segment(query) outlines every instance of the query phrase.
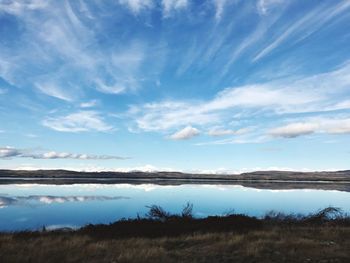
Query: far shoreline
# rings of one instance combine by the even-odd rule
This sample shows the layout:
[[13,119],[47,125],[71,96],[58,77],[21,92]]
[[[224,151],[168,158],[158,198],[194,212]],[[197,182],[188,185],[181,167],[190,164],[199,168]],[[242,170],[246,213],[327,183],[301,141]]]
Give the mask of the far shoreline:
[[54,185],[71,184],[146,184],[169,185],[198,184],[210,184],[239,185],[246,187],[275,190],[278,189],[308,189],[331,190],[345,191],[350,192],[350,171],[320,172],[298,172],[276,171],[260,171],[248,173],[225,175],[227,174],[194,174],[175,172],[141,172],[137,171],[133,172],[80,172],[64,170],[0,170],[0,185],[9,184],[50,184]]

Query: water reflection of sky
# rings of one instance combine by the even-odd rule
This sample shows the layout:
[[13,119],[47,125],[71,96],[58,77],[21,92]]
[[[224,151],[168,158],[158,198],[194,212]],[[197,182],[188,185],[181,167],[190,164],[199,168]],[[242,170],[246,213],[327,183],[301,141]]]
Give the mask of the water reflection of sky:
[[121,218],[135,217],[138,213],[143,216],[147,210],[146,206],[154,204],[160,205],[170,212],[178,213],[186,202],[193,202],[195,216],[204,216],[223,213],[234,210],[235,212],[258,216],[272,210],[288,213],[309,213],[330,205],[342,208],[346,212],[350,212],[350,193],[337,191],[311,190],[262,190],[232,185],[197,185],[163,186],[147,184],[140,185],[120,184],[111,185],[97,184],[53,185],[43,185],[30,184],[26,185],[0,185],[0,230],[38,229],[44,225],[48,227],[79,226],[89,223],[109,223]]

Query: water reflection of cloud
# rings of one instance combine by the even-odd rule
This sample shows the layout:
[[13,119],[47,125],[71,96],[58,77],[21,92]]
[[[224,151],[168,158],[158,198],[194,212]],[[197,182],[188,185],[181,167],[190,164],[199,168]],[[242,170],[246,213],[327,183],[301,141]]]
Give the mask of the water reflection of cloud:
[[35,188],[42,188],[49,189],[53,188],[58,189],[73,189],[76,191],[87,191],[91,190],[91,191],[103,189],[134,189],[146,191],[146,192],[151,191],[158,189],[160,189],[180,187],[180,185],[169,185],[147,184],[135,184],[121,183],[113,184],[93,183],[89,183],[87,184],[75,184],[57,185],[35,184],[14,184],[13,187],[14,185],[17,189],[20,188],[26,189]]
[[129,199],[129,197],[119,196],[112,197],[108,196],[29,196],[28,198],[32,200],[39,201],[43,203],[49,204],[54,203],[76,202],[97,201],[105,201],[112,200],[125,199]]
[[16,203],[18,201],[14,198],[4,196],[0,196],[0,208],[3,208]]
[[134,184],[122,183],[118,183],[116,184],[85,184],[65,185],[61,185],[58,187],[71,188],[77,188],[77,190],[82,190],[87,191],[92,190],[90,191],[105,189],[130,189],[141,190],[147,192],[159,189],[179,188],[182,185],[168,185],[148,184]]
[[59,203],[74,202],[100,201],[118,200],[123,199],[129,199],[129,197],[121,196],[61,196],[41,195],[33,195],[29,196],[18,196],[12,197],[4,196],[0,196],[0,208],[2,208],[13,205],[25,205],[32,201],[33,201],[45,204]]
[[123,189],[130,189],[141,190],[146,192],[153,191],[159,189],[166,189],[180,187],[177,185],[167,185],[147,184],[131,184],[121,183],[119,184],[89,184],[84,186],[87,188],[96,188],[94,189],[103,188]]

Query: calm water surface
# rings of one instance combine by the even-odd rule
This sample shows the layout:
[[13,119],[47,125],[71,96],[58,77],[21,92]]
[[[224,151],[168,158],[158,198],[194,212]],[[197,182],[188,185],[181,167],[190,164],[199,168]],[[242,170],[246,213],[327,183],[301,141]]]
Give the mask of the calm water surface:
[[350,192],[318,190],[263,190],[233,185],[195,185],[163,186],[148,184],[139,185],[123,184],[91,184],[57,185],[21,184],[23,185],[0,185],[0,231],[6,231],[32,229],[39,229],[45,226],[49,229],[64,227],[78,227],[90,223],[109,223],[122,218],[130,218],[144,215],[147,211],[146,206],[157,204],[169,211],[175,213],[179,213],[186,202],[193,203],[195,216],[200,217],[211,215],[221,215],[233,210],[238,213],[244,213],[249,215],[260,216],[271,210],[289,213],[311,213],[328,206],[334,206],[342,208],[345,212],[350,213]]

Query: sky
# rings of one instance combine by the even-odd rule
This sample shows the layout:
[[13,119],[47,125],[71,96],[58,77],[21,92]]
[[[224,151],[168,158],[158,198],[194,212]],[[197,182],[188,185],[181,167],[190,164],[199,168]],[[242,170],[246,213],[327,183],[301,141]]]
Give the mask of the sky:
[[257,170],[350,170],[350,0],[200,0],[77,0],[73,1],[33,0],[0,0],[0,169],[65,169],[95,171],[166,170],[173,171],[230,173]]

